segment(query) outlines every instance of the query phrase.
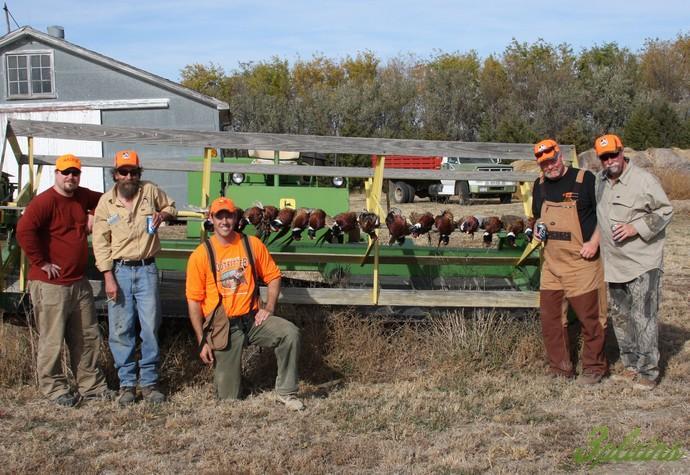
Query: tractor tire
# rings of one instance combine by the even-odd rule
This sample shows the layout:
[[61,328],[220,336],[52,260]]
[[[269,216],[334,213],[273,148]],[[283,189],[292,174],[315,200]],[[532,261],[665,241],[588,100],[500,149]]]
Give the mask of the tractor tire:
[[471,205],[469,185],[468,181],[458,181],[456,184],[456,193],[458,196],[460,205],[468,206]]
[[499,196],[500,202],[500,203],[505,204],[510,204],[512,200],[512,194],[503,194]]

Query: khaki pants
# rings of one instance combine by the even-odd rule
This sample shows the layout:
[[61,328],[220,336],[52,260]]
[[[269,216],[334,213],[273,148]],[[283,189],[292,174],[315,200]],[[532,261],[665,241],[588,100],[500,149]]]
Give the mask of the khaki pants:
[[[249,344],[273,348],[277,359],[277,373],[275,389],[281,395],[295,394],[298,389],[298,363],[301,337],[300,330],[292,323],[273,314],[260,325],[252,325],[247,334]],[[231,329],[229,349],[214,351],[215,365],[214,380],[219,399],[236,399],[240,397],[241,381],[241,359],[245,338],[241,325],[232,325]]]
[[38,281],[29,281],[29,288],[39,333],[37,368],[40,392],[49,399],[54,399],[71,391],[61,364],[61,348],[64,339],[70,354],[71,370],[75,377],[79,392],[84,396],[96,395],[107,389],[106,381],[97,364],[101,341],[101,337],[95,312],[92,289],[87,279],[83,279],[70,285],[56,285]]

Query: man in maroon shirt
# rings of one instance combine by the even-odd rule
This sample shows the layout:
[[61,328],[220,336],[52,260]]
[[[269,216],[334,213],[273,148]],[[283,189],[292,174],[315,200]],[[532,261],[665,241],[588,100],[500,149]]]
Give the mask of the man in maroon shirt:
[[[88,212],[95,209],[101,194],[80,186],[81,162],[76,156],[61,155],[56,161],[54,186],[35,197],[24,212],[17,225],[17,240],[30,261],[29,288],[39,331],[37,366],[40,392],[59,405],[69,407],[77,405],[81,398],[113,400],[115,393],[107,387],[105,379],[97,364],[101,341],[101,337],[96,316],[92,289],[84,274],[87,261]],[[69,350],[72,373],[75,375],[78,391],[72,391],[61,366],[61,347],[64,339]]]

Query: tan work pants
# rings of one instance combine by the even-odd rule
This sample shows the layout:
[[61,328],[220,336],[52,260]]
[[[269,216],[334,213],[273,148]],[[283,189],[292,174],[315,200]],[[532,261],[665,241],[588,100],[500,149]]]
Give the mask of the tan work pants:
[[84,396],[96,395],[107,389],[106,381],[97,364],[101,343],[101,336],[96,316],[92,289],[87,279],[83,279],[70,285],[56,285],[38,281],[29,281],[29,288],[39,333],[37,369],[40,390],[43,395],[52,400],[71,391],[61,363],[61,349],[64,340],[70,354],[71,370],[75,377],[79,392]]

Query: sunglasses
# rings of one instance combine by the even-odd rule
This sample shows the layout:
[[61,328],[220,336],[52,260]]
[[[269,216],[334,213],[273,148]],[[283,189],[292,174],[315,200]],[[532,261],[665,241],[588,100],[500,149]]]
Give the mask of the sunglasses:
[[608,160],[617,158],[620,152],[611,152],[613,153],[608,153],[604,154],[599,157],[600,161],[604,162]]
[[116,170],[118,174],[124,177],[128,176],[128,175],[133,177],[140,176],[141,172],[142,171],[138,168],[119,168]]
[[227,210],[220,210],[213,215],[216,219],[220,220],[227,219],[234,219],[236,216],[236,212],[231,212]]
[[64,176],[73,175],[71,176],[79,177],[81,174],[81,170],[73,168],[70,168],[65,170],[61,170],[60,173]]
[[543,150],[536,152],[535,155],[536,158],[541,158],[544,154],[548,154],[555,150],[553,149],[555,149],[554,145]]

